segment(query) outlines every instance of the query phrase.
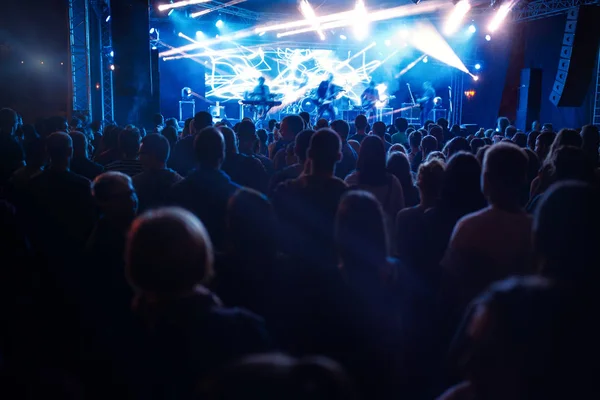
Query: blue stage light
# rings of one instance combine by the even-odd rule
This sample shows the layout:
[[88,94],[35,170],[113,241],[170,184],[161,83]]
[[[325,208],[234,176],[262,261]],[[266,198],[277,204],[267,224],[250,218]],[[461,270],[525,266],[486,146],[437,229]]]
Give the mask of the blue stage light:
[[469,33],[475,33],[477,31],[477,27],[476,29],[475,25],[471,24],[473,25],[470,25],[468,29]]
[[428,57],[427,56],[423,58],[423,63],[428,63]]
[[485,36],[486,41],[491,41],[492,38],[491,35],[489,35],[489,34]]
[[476,65],[474,66],[476,70],[480,70],[481,68],[481,64],[477,63],[478,64],[474,64]]
[[222,28],[224,24],[225,23],[221,20],[218,20],[215,25],[218,28]]

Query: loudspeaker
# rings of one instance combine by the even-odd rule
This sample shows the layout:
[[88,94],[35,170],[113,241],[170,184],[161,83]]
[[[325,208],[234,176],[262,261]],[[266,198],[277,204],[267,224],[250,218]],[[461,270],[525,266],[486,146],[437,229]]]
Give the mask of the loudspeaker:
[[565,27],[556,79],[549,100],[558,107],[579,107],[583,104],[594,75],[600,37],[600,29],[597,25],[600,18],[600,6],[592,5],[578,7],[569,11]]
[[[535,120],[539,120],[540,116],[542,92],[542,69],[529,68],[521,70],[521,82],[519,94],[519,102],[517,110],[516,127],[520,130],[526,132]],[[554,89],[562,94],[564,86],[561,82],[555,82]]]

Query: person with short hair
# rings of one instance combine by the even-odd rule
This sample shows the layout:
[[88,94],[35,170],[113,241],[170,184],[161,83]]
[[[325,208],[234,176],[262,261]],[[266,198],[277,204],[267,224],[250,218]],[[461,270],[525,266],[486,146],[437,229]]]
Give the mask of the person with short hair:
[[462,137],[457,137],[452,139],[444,146],[443,153],[448,159],[459,152],[472,152],[469,142],[466,138]]
[[123,129],[119,134],[119,148],[121,155],[119,159],[111,163],[106,166],[106,171],[115,171],[124,173],[132,177],[142,172],[143,168],[139,159],[139,151],[141,139],[140,132],[136,127],[131,129]]
[[415,158],[420,151],[420,147],[422,138],[422,133],[418,131],[414,131],[409,134],[409,146],[410,144],[409,151],[410,149],[408,156],[411,166]]
[[15,137],[15,133],[18,125],[18,118],[17,114],[14,110],[7,108],[2,108],[0,111],[0,191],[2,191],[13,173],[18,169],[25,165],[25,159],[22,147]]
[[335,166],[341,158],[341,141],[337,133],[329,129],[322,129],[311,136],[307,157],[310,163],[310,170],[299,178],[287,181],[276,187],[272,200],[280,222],[281,233],[279,237],[283,251],[324,271],[334,269],[337,261],[334,243],[334,220],[340,198],[347,189],[347,185],[341,180],[334,176]]
[[[150,134],[143,139],[140,150],[140,161],[144,171],[132,178],[132,180],[139,199],[139,211],[143,212],[149,209],[169,205],[170,188],[183,179],[178,173],[167,167],[167,161],[169,157],[170,149],[169,143],[166,137],[161,134]],[[163,131],[169,128],[165,127]]]
[[345,179],[348,174],[355,170],[358,156],[356,151],[348,144],[348,138],[350,130],[349,124],[343,120],[336,120],[331,123],[331,129],[335,131],[339,135],[342,142],[342,159],[336,166],[335,175],[341,179]]
[[442,151],[444,147],[445,143],[444,139],[444,132],[442,127],[438,125],[434,125],[433,123],[429,125],[428,129],[429,135],[433,136],[437,141],[438,146],[437,150],[438,150]]
[[161,130],[160,134],[162,135],[168,140],[170,148],[174,148],[175,147],[178,140],[178,132],[176,127],[171,125],[167,125]]
[[328,128],[329,126],[329,121],[326,119],[322,118],[318,120],[316,126],[315,125],[315,130],[318,130],[324,128]]
[[456,225],[442,263],[452,280],[449,284],[456,295],[466,302],[494,281],[503,279],[514,274],[521,275],[531,272],[532,250],[530,241],[532,225],[532,219],[525,211],[521,203],[523,190],[526,186],[528,159],[526,153],[516,145],[501,143],[491,147],[485,155],[482,176],[482,189],[490,204],[487,208],[463,217]]
[[152,133],[161,133],[161,132],[165,125],[165,123],[163,115],[159,113],[155,113],[157,114],[154,114],[152,119],[154,127]]
[[510,126],[507,126],[504,132],[504,137],[512,140],[514,136],[517,132],[518,131],[516,127],[512,125],[508,125]]
[[354,140],[358,142],[358,143],[362,143],[362,140],[367,137],[369,128],[367,117],[363,114],[359,114],[355,119],[354,126],[356,130],[355,134],[350,136],[348,140]]
[[[274,166],[272,160],[261,154],[256,152],[260,141],[258,133],[254,124],[252,121],[242,121],[237,131],[238,145],[238,150],[240,154],[257,159],[262,165],[266,173],[264,177],[266,180],[265,185],[274,173]],[[265,131],[264,138],[266,142],[266,133]]]
[[543,163],[546,159],[549,153],[556,136],[553,132],[542,132],[535,138],[535,143],[534,150],[538,156],[539,160]]
[[383,141],[385,150],[386,152],[387,153],[392,145],[391,143],[387,142],[385,138],[386,132],[386,127],[385,123],[381,121],[378,121],[373,124],[372,130],[372,134],[378,137]]
[[169,166],[183,177],[186,177],[195,167],[197,162],[194,145],[196,134],[205,128],[213,126],[212,115],[206,111],[198,111],[195,115],[193,120],[189,124],[189,135],[185,135],[176,144],[173,148],[169,162]]
[[510,121],[508,118],[504,117],[499,117],[497,121],[497,123],[496,134],[500,135],[505,136],[505,132],[507,127],[510,125]]
[[73,131],[69,134],[73,143],[73,157],[70,166],[72,171],[91,180],[95,179],[99,175],[105,170],[103,166],[88,159],[88,139],[84,134],[78,131]]
[[304,130],[296,136],[294,148],[294,152],[297,158],[298,162],[288,166],[282,170],[275,173],[271,178],[269,184],[269,195],[272,197],[275,190],[279,184],[292,179],[296,179],[309,170],[306,162],[307,160],[307,153],[309,146],[310,140],[315,131],[312,130]]
[[407,129],[408,131],[408,121],[404,117],[399,117],[394,120],[394,127],[396,131],[391,138],[393,144],[399,143],[407,147],[409,143]]
[[[225,158],[221,166],[222,171],[228,175],[234,182],[241,186],[248,187],[266,194],[268,183],[268,176],[262,163],[256,158],[239,153],[238,146],[238,136],[229,128],[224,126],[219,128],[225,140]],[[254,130],[243,128],[242,137],[245,142],[247,148],[248,134],[252,136],[249,140],[253,143],[256,136]],[[241,121],[239,131],[244,124],[255,126],[251,121]]]
[[269,147],[270,156],[273,161],[275,170],[278,171],[286,167],[285,158],[285,150],[290,143],[294,143],[296,137],[305,127],[304,121],[299,115],[287,115],[281,122],[279,132],[282,137],[278,140],[273,142]]
[[[135,294],[133,305],[134,319],[138,322],[137,343],[141,347],[139,365],[146,377],[160,377],[160,379],[143,382],[148,394],[166,393],[177,398],[193,398],[199,381],[242,356],[271,350],[271,346],[264,322],[261,318],[245,310],[224,307],[221,302],[207,287],[213,275],[214,249],[209,235],[203,223],[191,213],[179,208],[163,208],[146,212],[135,220],[129,234],[126,249],[125,275]],[[200,161],[204,166],[215,165],[221,157],[215,151],[223,147],[219,131],[212,128],[206,128],[197,134],[197,140],[211,149],[199,150]]]
[[181,181],[173,185],[171,192],[172,204],[181,206],[191,211],[203,222],[211,236],[212,241],[217,249],[222,249],[224,245],[225,233],[225,224],[227,204],[231,196],[241,187],[234,183],[228,175],[221,170],[221,166],[225,157],[225,145],[223,135],[217,128],[207,127],[195,135],[194,148],[198,167]]

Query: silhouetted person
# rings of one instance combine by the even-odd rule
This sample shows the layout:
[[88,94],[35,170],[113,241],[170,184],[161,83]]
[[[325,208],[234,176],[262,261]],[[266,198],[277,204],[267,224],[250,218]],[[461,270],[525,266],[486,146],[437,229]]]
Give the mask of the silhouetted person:
[[178,140],[178,132],[176,127],[172,126],[165,126],[160,133],[162,135],[168,140],[169,144],[169,145],[171,149],[175,147]]
[[157,134],[150,134],[143,139],[141,145],[139,158],[143,168],[143,172],[135,176],[132,180],[139,199],[139,210],[142,212],[148,209],[168,205],[169,201],[170,191],[173,185],[183,179],[178,173],[166,167],[166,163],[169,158],[170,149],[168,140],[163,135]]
[[419,151],[415,156],[411,164],[411,169],[414,173],[418,170],[419,166],[422,162],[427,160],[429,154],[438,150],[438,141],[434,136],[428,135],[422,137],[420,146]]
[[303,119],[297,115],[287,115],[282,121],[279,131],[281,138],[269,146],[270,150],[270,155],[273,160],[275,170],[278,171],[286,167],[285,156],[285,149],[292,143],[294,143],[296,137],[301,131],[305,129]]
[[408,135],[406,132],[408,128],[408,121],[404,118],[396,118],[394,122],[394,126],[397,132],[392,135],[392,144],[398,143],[408,147],[408,143],[409,145]]
[[335,174],[337,178],[343,179],[355,169],[358,157],[357,153],[348,143],[348,138],[350,130],[350,126],[346,121],[340,120],[336,120],[331,123],[331,129],[335,131],[340,137],[342,144],[342,159],[336,166]]
[[455,154],[459,152],[472,152],[469,142],[466,138],[461,137],[457,137],[450,140],[444,147],[443,152],[448,159],[450,158]]
[[448,285],[467,302],[494,281],[506,278],[514,274],[523,275],[531,272],[532,251],[530,243],[532,220],[522,207],[522,194],[527,182],[527,154],[514,144],[502,143],[491,147],[485,155],[482,176],[482,189],[489,202],[489,207],[466,216],[456,224],[442,265],[453,281]]
[[194,143],[195,135],[203,129],[213,125],[212,117],[211,114],[205,111],[200,111],[195,114],[194,118],[189,125],[189,134],[184,130],[182,139],[178,141],[173,150],[168,165],[182,176],[186,177],[190,171],[196,167],[196,157],[194,147]]
[[385,134],[386,136],[386,130],[387,128],[384,122],[380,121],[378,121],[373,124],[372,130],[372,134],[378,137],[383,141],[385,150],[387,153],[392,145],[392,144],[386,141]]
[[282,170],[275,173],[271,179],[269,185],[269,195],[272,195],[279,184],[288,180],[298,178],[308,168],[306,164],[307,156],[310,140],[315,131],[309,130],[304,130],[297,135],[295,141],[294,152],[298,160],[298,162],[287,167]]
[[[256,158],[238,153],[238,139],[235,133],[230,128],[224,127],[220,127],[225,143],[225,158],[220,168],[237,184],[265,193],[267,192],[268,178],[266,172],[261,162]],[[243,121],[246,123],[252,121]]]
[[398,151],[390,153],[387,160],[387,170],[395,176],[399,181],[402,187],[405,203],[405,207],[412,207],[419,204],[419,193],[413,182],[413,176],[410,169],[410,164],[406,155]]
[[[136,294],[133,310],[141,326],[137,341],[142,347],[139,363],[147,390],[147,395],[160,398],[191,398],[199,381],[241,356],[269,350],[270,344],[261,319],[251,313],[238,309],[229,309],[222,306],[220,300],[203,285],[208,284],[213,273],[213,249],[210,238],[203,224],[192,214],[177,207],[149,211],[136,219],[129,235],[126,253],[126,276]],[[205,144],[217,138],[212,144],[222,148],[222,138],[217,130],[208,127],[197,135],[197,142]]]
[[358,142],[358,143],[362,143],[363,139],[367,137],[368,133],[369,126],[367,118],[364,114],[360,114],[355,118],[354,125],[356,131],[353,135],[348,138],[348,140],[354,140]]
[[197,134],[194,143],[198,168],[194,170],[183,180],[175,184],[172,189],[172,200],[174,204],[181,206],[191,211],[203,222],[211,236],[212,241],[217,249],[223,248],[225,235],[225,224],[227,205],[230,198],[240,186],[233,182],[220,168],[225,156],[225,145],[222,133],[218,129],[210,127],[204,129]]
[[[274,166],[272,161],[266,156],[257,151],[259,146],[259,139],[255,125],[252,121],[242,121],[240,124],[236,133],[238,138],[238,150],[240,154],[255,158],[259,160],[267,174],[267,179],[271,178],[274,172]],[[266,134],[264,140],[266,141]]]
[[341,142],[338,135],[334,131],[323,129],[312,136],[308,152],[308,159],[310,163],[310,172],[296,179],[284,182],[277,187],[272,200],[280,222],[280,230],[279,237],[282,243],[283,250],[299,259],[307,262],[311,265],[327,269],[335,268],[336,256],[333,243],[334,218],[340,198],[347,189],[347,185],[341,180],[334,177],[335,164],[341,159]]
[[18,119],[16,112],[8,108],[4,108],[0,110],[0,197],[3,194],[4,188],[13,172],[25,165],[23,150],[21,146],[14,135],[17,128]]
[[105,166],[113,162],[118,160],[120,156],[119,147],[119,134],[121,130],[119,127],[112,125],[107,125],[104,129],[102,137],[102,146],[97,149],[94,159],[95,162]]
[[581,134],[582,140],[582,148],[588,158],[594,167],[598,167],[599,156],[600,138],[600,134],[597,126],[591,125],[587,125],[582,128]]
[[[14,195],[18,196],[23,194],[22,192],[27,186],[31,178],[39,174],[43,170],[46,163],[46,151],[44,142],[39,136],[24,140],[23,146],[25,153],[25,158],[26,164],[14,172],[10,178],[9,184],[10,186],[11,196]],[[18,200],[14,200],[16,205]]]
[[136,128],[128,129],[127,128],[120,131],[119,136],[119,150],[121,154],[118,160],[106,165],[106,171],[114,171],[121,172],[131,177],[133,177],[142,172],[142,165],[138,158],[141,139],[140,131]]
[[104,167],[103,166],[88,159],[88,141],[86,136],[82,132],[74,131],[68,134],[71,138],[73,143],[73,157],[71,161],[71,171],[92,180],[104,171]]

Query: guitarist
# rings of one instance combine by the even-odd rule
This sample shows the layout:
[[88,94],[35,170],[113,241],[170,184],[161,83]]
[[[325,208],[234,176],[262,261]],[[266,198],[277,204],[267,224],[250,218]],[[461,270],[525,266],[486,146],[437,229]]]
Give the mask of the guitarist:
[[368,87],[365,89],[361,95],[361,101],[362,107],[368,118],[369,118],[371,113],[375,110],[376,104],[380,99],[378,90],[376,89],[374,80],[371,80]]
[[324,113],[327,111],[331,120],[336,120],[336,115],[332,100],[338,93],[338,86],[334,85],[333,82],[334,76],[332,72],[328,76],[327,80],[322,81],[318,87],[316,95],[316,101],[319,106],[317,119],[321,119]]
[[431,83],[432,82],[427,81],[423,83],[423,88],[424,92],[422,97],[415,101],[421,106],[421,112],[420,116],[421,120],[421,126],[424,126],[428,116],[430,112],[434,107],[434,98],[436,97],[436,93]]

